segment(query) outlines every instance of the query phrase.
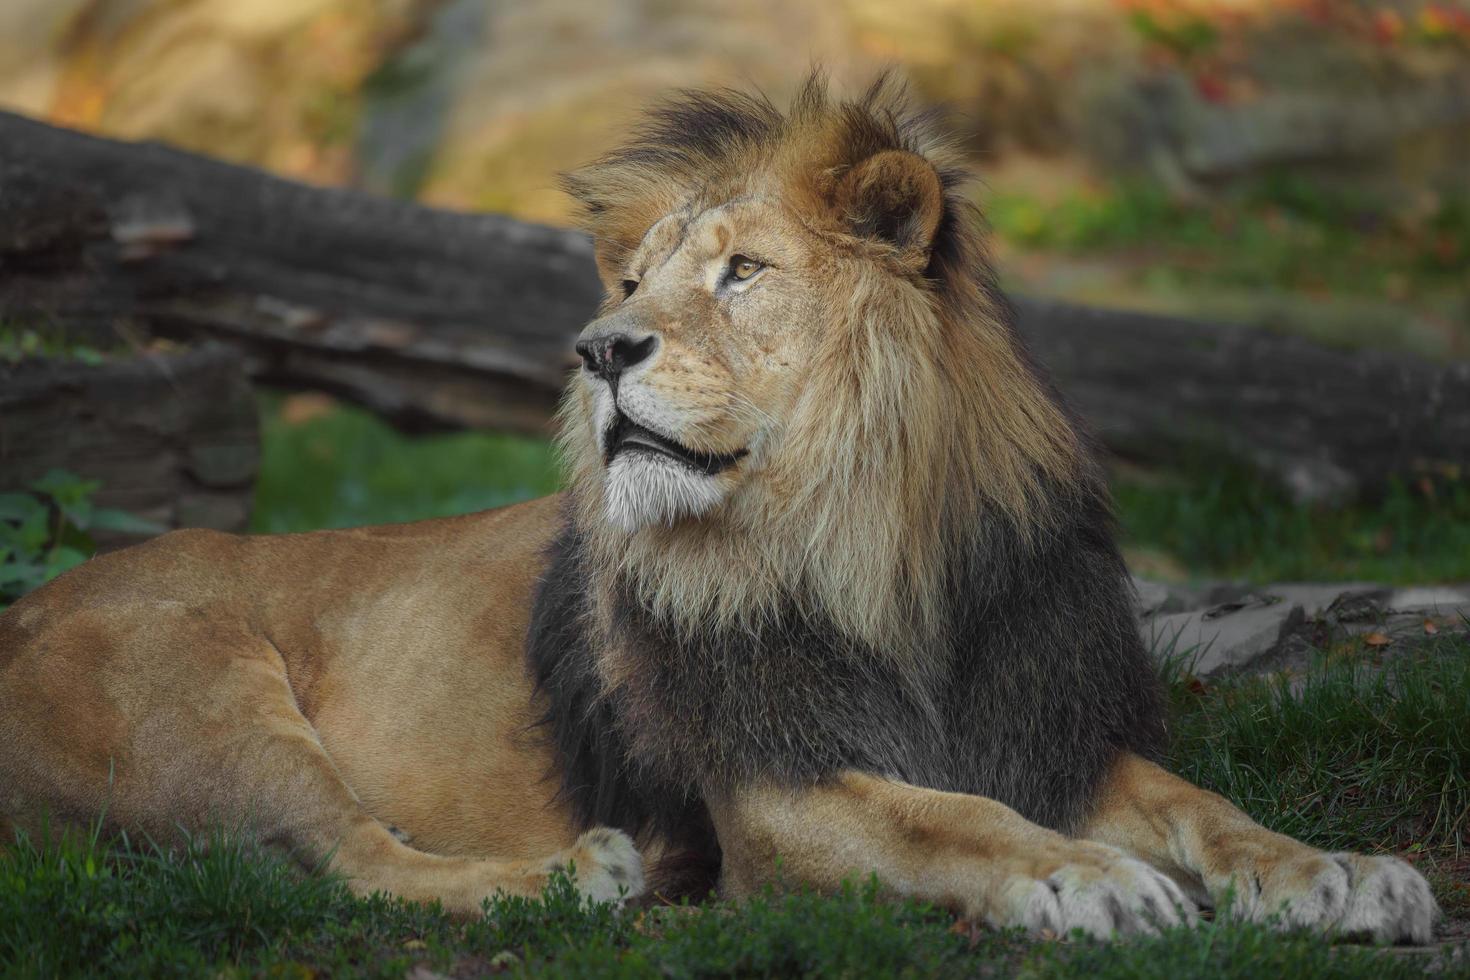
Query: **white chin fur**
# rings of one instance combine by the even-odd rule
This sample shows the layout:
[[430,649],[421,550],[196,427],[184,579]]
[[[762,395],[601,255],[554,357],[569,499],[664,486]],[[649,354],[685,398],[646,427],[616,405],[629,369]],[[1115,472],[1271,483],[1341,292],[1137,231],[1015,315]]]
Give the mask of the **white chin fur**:
[[651,525],[671,525],[680,519],[701,516],[719,504],[725,494],[720,477],[703,474],[673,460],[656,454],[643,452],[625,452],[614,458],[605,475],[605,499],[608,520],[630,533]]

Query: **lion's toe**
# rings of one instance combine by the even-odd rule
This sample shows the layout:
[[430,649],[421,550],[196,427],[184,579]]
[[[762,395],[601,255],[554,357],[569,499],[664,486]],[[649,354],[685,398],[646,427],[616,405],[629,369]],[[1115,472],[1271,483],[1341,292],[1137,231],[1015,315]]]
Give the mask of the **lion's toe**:
[[1305,928],[1328,931],[1338,922],[1347,906],[1349,878],[1345,870],[1326,854],[1309,853],[1301,856],[1236,871],[1230,878],[1225,890],[1229,895],[1229,914],[1234,918],[1249,921],[1270,922],[1287,929]]
[[1336,932],[1348,937],[1370,937],[1378,943],[1409,942],[1422,945],[1431,941],[1434,922],[1440,913],[1428,883],[1420,873],[1402,860],[1392,857],[1340,853],[1329,856],[1344,871],[1349,883],[1345,907],[1336,926]]
[[1429,941],[1438,909],[1427,883],[1419,873],[1398,858],[1340,853],[1312,853],[1232,875],[1228,886],[1234,897],[1229,914],[1242,919],[1272,922],[1285,929],[1304,928],[1347,937],[1366,937],[1382,943]]
[[1048,932],[1063,936],[1078,930],[1095,938],[1149,934],[1192,919],[1195,907],[1172,880],[1144,863],[1117,853],[1104,853],[1102,848],[1095,848],[1082,860],[1066,863],[1041,880],[1019,878],[1008,884],[1012,913],[1001,925],[1020,925],[1036,936]]
[[568,867],[574,872],[574,882],[579,892],[595,901],[620,902],[640,895],[644,888],[643,862],[637,848],[627,834],[611,828],[599,827],[588,831],[581,835],[571,848],[552,859],[553,866]]

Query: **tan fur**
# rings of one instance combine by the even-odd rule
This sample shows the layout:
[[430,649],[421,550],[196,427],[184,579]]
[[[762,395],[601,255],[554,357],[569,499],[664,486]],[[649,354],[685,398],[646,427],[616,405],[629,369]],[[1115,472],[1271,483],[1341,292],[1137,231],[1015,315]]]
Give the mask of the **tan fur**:
[[[588,336],[633,329],[660,337],[659,351],[623,391],[684,444],[705,453],[749,452],[709,485],[720,498],[701,516],[628,530],[607,520],[606,471],[594,419],[600,394],[584,377],[567,391],[561,423],[573,494],[481,514],[400,526],[251,539],[188,531],[91,561],[23,599],[0,618],[0,830],[88,824],[105,812],[109,826],[167,839],[179,828],[238,827],[315,864],[329,858],[360,892],[384,890],[469,913],[494,892],[535,893],[553,867],[575,861],[583,890],[602,899],[641,888],[641,864],[629,840],[613,830],[580,830],[557,792],[556,758],[534,722],[545,708],[528,674],[525,645],[533,592],[568,507],[587,538],[595,591],[605,593],[620,569],[650,606],[692,629],[760,622],[784,595],[822,610],[838,629],[923,671],[940,627],[951,528],[993,507],[1045,534],[1037,481],[1076,479],[1083,455],[1062,413],[1033,378],[986,292],[969,212],[938,177],[954,163],[934,139],[855,161],[839,154],[854,110],[811,85],[773,137],[720,154],[645,161],[614,155],[570,181],[585,205],[609,299]],[[1257,826],[1225,802],[1133,756],[1119,759],[1081,840],[1040,828],[994,800],[929,790],[855,772],[806,788],[746,785],[708,802],[723,852],[725,891],[744,895],[775,875],[825,888],[875,871],[889,891],[934,901],[997,925],[1106,934],[1146,930],[1188,917],[1191,904],[1248,887],[1248,913],[1391,939],[1427,940],[1435,906],[1421,877],[1393,859],[1321,854]],[[923,287],[940,216],[960,214],[963,225],[943,292]],[[639,662],[620,653],[605,617],[594,617],[601,669],[612,683]],[[746,251],[767,264],[758,281],[718,293],[713,276]],[[855,235],[853,227],[894,206],[904,218],[889,242]],[[866,95],[860,110],[880,118],[894,96],[880,87]]]
[[1438,910],[1422,878],[1405,863],[1392,857],[1323,852],[1262,828],[1219,795],[1200,789],[1138,757],[1123,757],[1099,795],[1096,810],[1081,836],[1119,847],[1165,872],[1202,903],[1222,907],[1229,901],[1235,916],[1257,920],[1280,914],[1288,925],[1369,936],[1382,943],[1408,937],[1420,942],[1428,941],[1428,927]]
[[1170,880],[1111,847],[1068,838],[1027,821],[1005,806],[984,798],[930,790],[848,772],[831,784],[800,793],[762,787],[713,804],[712,812],[726,856],[724,885],[733,894],[751,894],[771,879],[779,858],[783,880],[829,888],[874,874],[888,891],[934,903],[997,927],[1018,926],[1059,935],[1078,927],[1098,935],[1145,930],[1153,925],[1129,910],[1139,905],[1163,924],[1182,921],[1189,903]]
[[184,829],[243,829],[314,864],[330,855],[359,891],[385,890],[470,912],[496,891],[533,895],[553,864],[576,860],[590,889],[615,897],[605,865],[636,887],[639,869],[630,844],[610,832],[578,842],[575,824],[557,802],[552,757],[530,728],[539,708],[521,658],[530,593],[558,505],[551,499],[472,517],[399,526],[250,539],[207,532],[181,532],[90,562],[20,601],[0,619],[0,816],[27,831],[89,825],[105,813],[109,825],[167,841]]
[[1100,795],[1094,815],[1078,838],[1069,838],[1030,823],[994,800],[930,790],[852,772],[804,793],[762,786],[712,803],[711,809],[725,854],[723,887],[732,895],[752,894],[771,881],[831,888],[875,874],[889,893],[919,898],[993,926],[1022,926],[1030,931],[1063,934],[1075,928],[1100,936],[1146,931],[1190,918],[1194,903],[1229,909],[1235,917],[1387,941],[1428,942],[1437,907],[1422,877],[1395,857],[1324,853],[1261,827],[1217,795],[1200,789],[1136,756],[1123,756]]

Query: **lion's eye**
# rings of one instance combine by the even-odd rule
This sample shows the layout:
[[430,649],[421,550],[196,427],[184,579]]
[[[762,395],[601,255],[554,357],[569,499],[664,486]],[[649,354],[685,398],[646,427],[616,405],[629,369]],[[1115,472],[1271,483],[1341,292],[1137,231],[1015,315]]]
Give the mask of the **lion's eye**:
[[763,268],[762,263],[742,255],[733,255],[729,266],[731,278],[738,281],[748,280]]
[[625,299],[629,297],[637,290],[639,284],[639,280],[626,279],[621,283]]

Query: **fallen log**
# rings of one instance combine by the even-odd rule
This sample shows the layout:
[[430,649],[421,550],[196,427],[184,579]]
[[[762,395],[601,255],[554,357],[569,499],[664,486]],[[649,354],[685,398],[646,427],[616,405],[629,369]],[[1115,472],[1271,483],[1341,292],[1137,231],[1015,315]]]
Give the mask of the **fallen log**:
[[1470,475],[1470,363],[1438,364],[1401,352],[1327,347],[1298,336],[1246,327],[1020,298],[1015,300],[1016,323],[1065,395],[1114,453],[1143,461],[1194,460],[1211,453],[1254,465],[1272,475],[1299,501],[1342,500],[1382,491],[1391,479],[1459,479]]
[[[117,142],[63,130],[0,112],[0,318],[103,333],[120,329],[228,341],[240,350],[253,377],[268,383],[326,389],[362,403],[406,428],[479,427],[543,432],[572,360],[570,340],[595,307],[599,294],[587,241],[578,233],[532,225],[496,215],[450,213],[342,189],[317,188],[155,144]],[[1273,332],[1017,298],[1016,323],[1061,390],[1115,451],[1144,460],[1177,459],[1181,452],[1215,452],[1263,466],[1302,499],[1339,498],[1382,489],[1391,478],[1470,472],[1470,364],[1440,365],[1399,353],[1337,350]]]
[[[17,490],[57,468],[100,483],[96,505],[121,510],[159,528],[204,527],[240,532],[248,527],[259,460],[258,414],[250,381],[241,371],[238,354],[220,344],[204,344],[180,350],[144,354],[92,364],[57,359],[0,366],[0,490]],[[100,551],[135,542],[150,531],[140,526],[137,533],[111,529],[92,532]]]
[[541,431],[573,359],[568,338],[588,317],[600,297],[587,240],[576,234],[492,215],[456,214],[339,189],[313,187],[155,144],[99,140],[0,111],[0,317],[25,324],[51,325],[103,338],[117,330],[192,339],[207,337],[235,343],[247,357],[252,375],[267,382],[328,389],[365,404],[406,428],[475,426]]

